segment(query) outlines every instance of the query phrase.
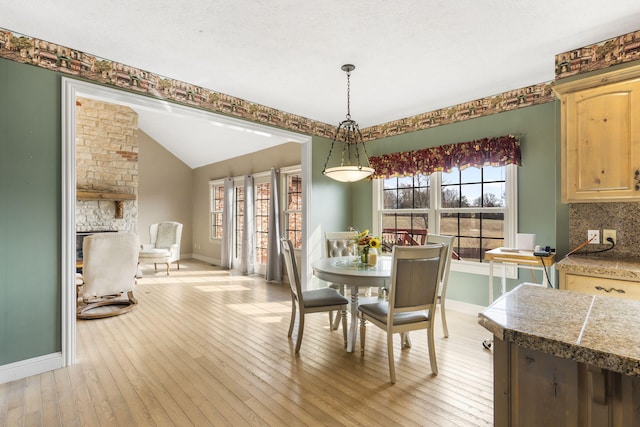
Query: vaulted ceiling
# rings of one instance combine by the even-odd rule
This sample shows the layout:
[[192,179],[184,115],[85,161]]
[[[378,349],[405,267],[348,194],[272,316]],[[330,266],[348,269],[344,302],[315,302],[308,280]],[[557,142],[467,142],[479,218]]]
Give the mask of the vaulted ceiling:
[[[636,0],[535,0],[409,0],[405,1],[381,0],[239,0],[141,1],[107,0],[96,2],[77,0],[19,2],[0,0],[0,27],[62,45],[182,81],[329,124],[337,124],[346,114],[346,75],[340,68],[345,62],[357,65],[351,76],[351,115],[363,128],[554,79],[554,55],[640,29],[640,3]],[[171,118],[145,116],[143,129],[169,149],[174,142],[165,132],[153,129]],[[199,144],[197,159],[223,159],[224,144]],[[203,138],[218,141],[210,126],[201,131],[191,123],[192,132],[183,138]],[[191,160],[184,161],[192,167],[200,166]]]

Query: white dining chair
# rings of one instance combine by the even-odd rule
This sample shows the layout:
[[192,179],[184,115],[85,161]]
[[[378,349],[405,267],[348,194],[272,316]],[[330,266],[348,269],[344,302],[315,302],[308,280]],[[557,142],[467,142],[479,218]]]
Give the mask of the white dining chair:
[[298,320],[298,329],[295,348],[295,353],[299,353],[303,336],[305,315],[308,313],[335,311],[342,313],[343,331],[344,345],[347,346],[347,331],[346,312],[349,300],[337,292],[337,290],[330,288],[325,288],[303,291],[299,273],[293,250],[293,246],[290,240],[282,238],[281,244],[290,287],[292,303],[292,309],[288,337],[292,336],[295,320],[297,314]]
[[445,264],[440,277],[440,288],[438,298],[438,303],[440,307],[443,332],[445,337],[449,336],[448,326],[446,320],[445,304],[446,300],[446,294],[450,268],[453,255],[453,245],[455,236],[449,236],[432,234],[428,234],[426,238],[426,244],[439,243],[447,246]]
[[[343,256],[355,256],[357,252],[357,248],[354,240],[357,235],[357,231],[338,231],[334,232],[325,232],[325,241],[326,257],[329,258]],[[333,315],[333,311],[329,311],[329,321],[333,330],[335,330],[339,327],[342,316],[336,315],[334,320]],[[340,283],[329,283],[329,287],[337,290],[341,295],[345,296],[345,285]]]
[[360,320],[360,331],[361,355],[364,356],[367,321],[387,332],[387,349],[391,384],[396,382],[393,347],[393,335],[397,333],[401,334],[401,348],[406,348],[404,336],[407,332],[422,329],[427,329],[429,356],[431,369],[434,374],[438,374],[435,351],[433,328],[440,281],[446,258],[447,246],[440,244],[406,247],[394,246],[392,253],[392,265],[391,282],[388,301],[369,304],[361,304],[358,308]]

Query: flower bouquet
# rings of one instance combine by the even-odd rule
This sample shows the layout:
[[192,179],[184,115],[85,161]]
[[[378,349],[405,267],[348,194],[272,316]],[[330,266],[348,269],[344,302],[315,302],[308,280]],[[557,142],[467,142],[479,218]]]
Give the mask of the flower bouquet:
[[361,263],[365,264],[374,265],[377,263],[377,250],[381,247],[381,242],[380,238],[374,237],[370,234],[368,229],[360,232],[354,237],[354,242],[358,249],[358,253]]

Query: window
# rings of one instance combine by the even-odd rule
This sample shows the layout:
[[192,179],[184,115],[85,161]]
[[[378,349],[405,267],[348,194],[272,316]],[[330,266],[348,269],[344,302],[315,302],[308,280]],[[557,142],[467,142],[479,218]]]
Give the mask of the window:
[[210,185],[210,239],[218,239],[222,238],[223,221],[222,223],[224,204],[224,185],[220,182],[212,182]]
[[502,246],[511,246],[515,240],[516,218],[516,165],[498,167],[487,166],[482,168],[470,167],[463,170],[454,169],[450,172],[434,173],[429,176],[421,175],[376,180],[374,202],[377,206],[379,226],[381,230],[385,246],[400,245],[419,245],[425,242],[427,233],[457,236],[454,242],[454,249],[461,260],[479,263],[483,260],[485,251]]
[[259,264],[266,265],[267,261],[267,251],[269,224],[270,190],[270,182],[265,182],[263,183],[256,183],[255,188],[255,207],[256,251],[256,263]]
[[242,244],[244,225],[244,207],[244,197],[245,193],[244,190],[244,186],[236,186],[234,190],[235,192],[234,203],[235,201],[235,210],[234,212],[235,216],[234,220],[235,224],[234,249],[234,258],[241,259],[242,255]]
[[284,214],[285,218],[284,225],[285,234],[291,241],[294,247],[298,249],[302,247],[302,178],[300,172],[292,173],[286,175],[286,204]]

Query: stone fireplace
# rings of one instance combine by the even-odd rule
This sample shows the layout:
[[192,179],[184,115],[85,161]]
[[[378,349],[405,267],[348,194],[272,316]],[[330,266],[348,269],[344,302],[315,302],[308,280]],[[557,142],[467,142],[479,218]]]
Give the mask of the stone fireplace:
[[76,221],[76,232],[117,231],[128,231],[137,232],[138,148],[138,114],[129,107],[78,97],[76,101],[76,186],[77,196],[75,217]]

